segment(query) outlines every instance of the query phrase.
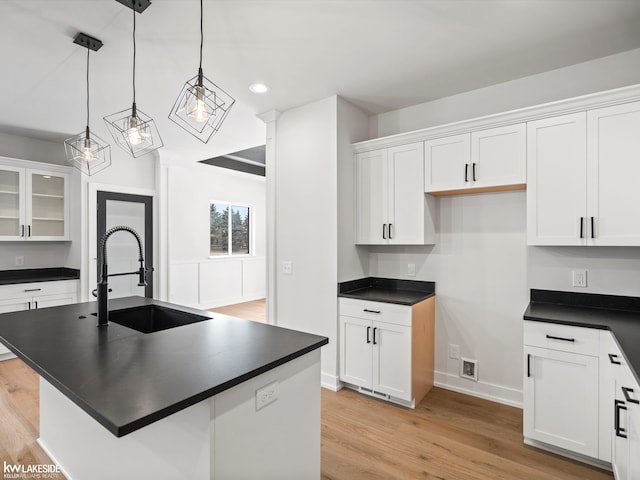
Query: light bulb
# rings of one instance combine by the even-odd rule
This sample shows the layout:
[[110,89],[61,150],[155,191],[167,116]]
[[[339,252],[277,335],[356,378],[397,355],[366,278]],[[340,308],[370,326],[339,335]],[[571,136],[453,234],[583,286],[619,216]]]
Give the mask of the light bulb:
[[139,145],[143,140],[143,136],[138,126],[138,121],[137,117],[131,117],[129,123],[129,128],[127,132],[129,141],[132,145]]
[[91,149],[91,145],[90,140],[89,138],[85,138],[84,143],[84,147],[82,153],[82,160],[86,162],[87,163],[89,163],[94,159],[92,150]]
[[204,87],[198,85],[190,93],[188,103],[189,101],[188,115],[197,122],[202,123],[207,121],[210,115],[205,102],[205,91]]

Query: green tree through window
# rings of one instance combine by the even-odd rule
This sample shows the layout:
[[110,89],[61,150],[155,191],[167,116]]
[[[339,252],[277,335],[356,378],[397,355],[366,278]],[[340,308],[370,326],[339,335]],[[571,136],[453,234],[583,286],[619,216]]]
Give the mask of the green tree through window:
[[210,256],[241,255],[245,255],[250,253],[250,208],[245,206],[238,206],[215,202],[211,202],[210,207]]

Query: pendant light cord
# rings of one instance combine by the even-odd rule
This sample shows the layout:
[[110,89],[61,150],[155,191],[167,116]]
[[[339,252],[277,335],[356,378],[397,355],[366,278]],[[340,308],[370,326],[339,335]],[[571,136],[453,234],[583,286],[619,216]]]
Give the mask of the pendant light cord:
[[135,8],[132,8],[133,14],[133,81],[132,79],[133,87],[133,103],[135,106],[136,100],[136,80],[135,76],[136,72],[136,13]]
[[201,36],[200,47],[200,61],[199,65],[200,71],[202,68],[202,62],[203,42],[203,0],[200,0],[200,32]]
[[87,129],[89,128],[90,110],[89,111],[90,99],[90,95],[89,72],[89,68],[90,50],[91,49],[87,48],[87,60],[86,83],[86,93],[87,101],[86,105],[87,121],[86,123]]

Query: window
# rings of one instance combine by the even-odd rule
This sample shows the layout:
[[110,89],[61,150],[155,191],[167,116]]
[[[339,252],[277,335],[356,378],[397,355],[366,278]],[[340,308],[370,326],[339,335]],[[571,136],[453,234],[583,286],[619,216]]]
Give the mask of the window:
[[217,202],[211,202],[210,207],[210,256],[246,255],[250,253],[250,208],[246,206],[240,206]]

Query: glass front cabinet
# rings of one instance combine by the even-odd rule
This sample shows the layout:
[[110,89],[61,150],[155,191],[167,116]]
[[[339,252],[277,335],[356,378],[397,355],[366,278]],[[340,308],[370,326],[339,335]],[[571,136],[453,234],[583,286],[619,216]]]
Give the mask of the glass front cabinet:
[[0,241],[60,241],[69,240],[69,173],[29,168],[3,164],[0,158]]

